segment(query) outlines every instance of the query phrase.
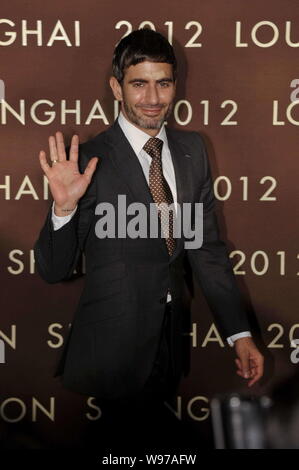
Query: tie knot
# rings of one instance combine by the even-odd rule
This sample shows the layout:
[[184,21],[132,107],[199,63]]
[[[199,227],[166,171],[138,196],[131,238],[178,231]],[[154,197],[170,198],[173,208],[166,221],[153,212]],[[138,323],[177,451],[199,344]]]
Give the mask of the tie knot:
[[162,140],[158,138],[150,138],[146,143],[143,148],[152,158],[160,158],[161,156],[163,144],[163,140]]

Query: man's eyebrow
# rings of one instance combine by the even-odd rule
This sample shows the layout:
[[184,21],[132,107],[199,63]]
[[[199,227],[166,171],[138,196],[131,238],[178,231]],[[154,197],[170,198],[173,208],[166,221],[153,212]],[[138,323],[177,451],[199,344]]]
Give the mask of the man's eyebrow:
[[138,78],[133,78],[135,79],[131,79],[128,83],[132,83],[139,82],[146,83],[149,81],[144,79]]
[[[139,78],[130,79],[128,83],[136,83],[134,82],[143,83],[147,83],[150,81],[148,80],[147,80]],[[174,80],[172,78],[166,77],[155,81],[158,83],[165,82],[173,82]]]
[[167,77],[157,80],[158,83],[163,82],[171,82],[175,81],[173,79],[169,77]]

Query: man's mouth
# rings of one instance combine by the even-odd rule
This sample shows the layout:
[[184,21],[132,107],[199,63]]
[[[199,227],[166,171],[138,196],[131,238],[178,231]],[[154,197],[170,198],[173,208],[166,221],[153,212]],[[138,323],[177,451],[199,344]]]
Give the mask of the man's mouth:
[[156,116],[160,114],[163,108],[164,107],[155,107],[157,108],[149,107],[151,108],[145,107],[140,107],[140,108],[145,115],[152,116]]

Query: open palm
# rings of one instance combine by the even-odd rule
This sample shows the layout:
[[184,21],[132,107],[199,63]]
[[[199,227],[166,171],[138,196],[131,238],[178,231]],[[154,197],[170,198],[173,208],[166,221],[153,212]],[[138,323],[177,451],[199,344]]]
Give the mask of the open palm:
[[65,149],[63,134],[60,132],[56,132],[55,137],[50,135],[49,140],[50,158],[53,163],[51,167],[48,163],[45,151],[40,151],[39,156],[40,163],[43,170],[48,179],[51,192],[55,203],[55,208],[63,210],[65,205],[69,209],[75,207],[78,201],[86,191],[97,164],[98,158],[94,157],[90,160],[83,174],[79,173],[78,160],[79,137],[75,135],[72,137],[70,149],[69,160],[67,160]]

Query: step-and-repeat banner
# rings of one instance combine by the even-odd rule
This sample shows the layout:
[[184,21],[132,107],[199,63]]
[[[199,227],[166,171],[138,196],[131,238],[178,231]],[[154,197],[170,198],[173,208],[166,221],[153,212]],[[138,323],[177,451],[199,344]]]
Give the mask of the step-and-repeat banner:
[[[295,340],[299,337],[298,302],[298,163],[299,83],[298,59],[299,43],[299,3],[295,0],[250,0],[218,0],[152,1],[146,4],[131,0],[122,3],[105,0],[72,0],[47,2],[10,0],[1,6],[0,31],[0,94],[1,175],[0,186],[1,222],[0,417],[0,438],[18,447],[74,446],[91,422],[101,418],[101,411],[91,397],[76,394],[63,388],[58,378],[53,377],[85,279],[49,285],[38,276],[35,269],[33,247],[51,202],[51,195],[39,165],[38,154],[41,149],[48,151],[48,136],[61,129],[68,145],[73,134],[78,132],[81,143],[109,127],[117,115],[118,107],[109,88],[112,53],[117,42],[134,29],[149,27],[163,33],[174,46],[179,63],[178,87],[173,116],[169,123],[177,129],[201,131],[209,152],[222,237],[227,243],[238,284],[246,300],[251,321],[260,338],[260,346],[266,358],[266,373],[263,381],[249,390],[252,397],[270,393],[275,386],[298,369]],[[216,393],[248,392],[247,384],[235,373],[234,352],[221,338],[201,291],[197,287],[192,303],[190,374],[182,381],[174,410],[181,419],[192,422],[197,435],[211,438],[210,400]]]

